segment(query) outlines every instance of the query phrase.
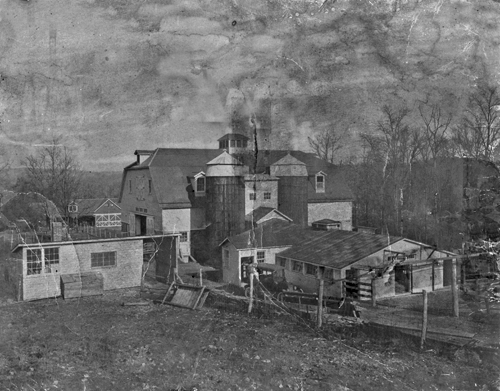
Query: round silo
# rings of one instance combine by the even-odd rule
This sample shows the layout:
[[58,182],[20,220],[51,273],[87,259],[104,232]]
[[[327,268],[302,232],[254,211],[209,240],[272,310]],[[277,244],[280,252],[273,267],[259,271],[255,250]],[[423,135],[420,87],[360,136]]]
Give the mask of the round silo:
[[208,225],[207,232],[210,245],[213,248],[219,245],[225,238],[242,232],[245,227],[245,191],[243,177],[248,171],[244,165],[239,161],[226,152],[223,153],[211,161],[207,163],[206,178],[206,221]]
[[278,185],[278,210],[292,219],[294,223],[304,226],[308,226],[308,176],[306,164],[298,160],[289,153],[287,155],[270,166],[270,174],[279,178]]

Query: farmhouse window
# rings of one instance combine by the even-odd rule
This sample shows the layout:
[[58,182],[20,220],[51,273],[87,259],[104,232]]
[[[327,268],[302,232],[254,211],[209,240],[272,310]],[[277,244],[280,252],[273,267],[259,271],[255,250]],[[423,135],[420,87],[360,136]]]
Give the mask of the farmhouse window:
[[257,251],[257,261],[258,263],[262,263],[265,262],[265,251]]
[[241,148],[242,147],[242,143],[241,140],[237,140],[237,147]]
[[41,249],[28,249],[27,252],[27,275],[41,274],[42,268],[42,253]]
[[329,280],[333,280],[334,278],[333,269],[327,268],[325,268],[324,275],[324,279]]
[[149,186],[149,194],[152,194],[152,181],[150,178],[148,182]]
[[230,147],[235,147],[236,145],[236,140],[230,140]]
[[298,261],[293,261],[292,268],[293,271],[302,273],[303,269],[303,263]]
[[181,236],[180,234],[180,242],[187,242],[188,240],[188,232],[180,232]]
[[317,274],[317,267],[316,265],[306,264],[306,274],[312,275],[316,276]]
[[249,200],[254,200],[252,201],[256,200],[256,194],[255,192],[251,192],[250,194],[249,192]]
[[325,179],[324,175],[320,174],[316,175],[316,192],[319,193],[325,192]]
[[68,205],[68,211],[71,213],[77,213],[78,211],[78,206],[75,204],[72,204]]
[[270,200],[271,198],[271,192],[264,192],[264,199],[266,200]]
[[45,273],[54,273],[58,271],[59,267],[59,248],[45,248],[44,251],[44,259],[45,263],[44,267]]
[[92,268],[101,267],[105,267],[116,266],[116,252],[112,251],[110,252],[101,252],[91,253],[91,266]]

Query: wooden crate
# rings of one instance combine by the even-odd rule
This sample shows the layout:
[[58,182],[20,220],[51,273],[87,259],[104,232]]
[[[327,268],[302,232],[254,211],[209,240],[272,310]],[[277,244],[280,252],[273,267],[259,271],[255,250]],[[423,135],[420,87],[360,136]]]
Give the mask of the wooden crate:
[[61,275],[61,293],[64,299],[83,297],[87,296],[102,295],[103,293],[103,277],[101,273],[97,272],[84,272],[86,273]]

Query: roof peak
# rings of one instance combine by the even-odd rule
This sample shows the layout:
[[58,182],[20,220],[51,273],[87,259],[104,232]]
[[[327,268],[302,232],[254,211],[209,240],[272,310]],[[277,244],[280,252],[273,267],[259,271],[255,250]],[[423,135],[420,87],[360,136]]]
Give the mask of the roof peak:
[[242,163],[237,159],[232,156],[226,151],[224,150],[220,155],[210,161],[211,162],[205,163],[208,165],[242,165]]

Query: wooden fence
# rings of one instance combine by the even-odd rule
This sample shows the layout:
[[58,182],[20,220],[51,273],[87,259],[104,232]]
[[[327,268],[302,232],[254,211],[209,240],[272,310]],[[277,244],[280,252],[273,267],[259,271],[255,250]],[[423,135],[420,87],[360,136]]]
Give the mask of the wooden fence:
[[344,296],[360,300],[368,300],[372,298],[372,285],[369,283],[362,282],[351,280],[343,280],[343,288]]

